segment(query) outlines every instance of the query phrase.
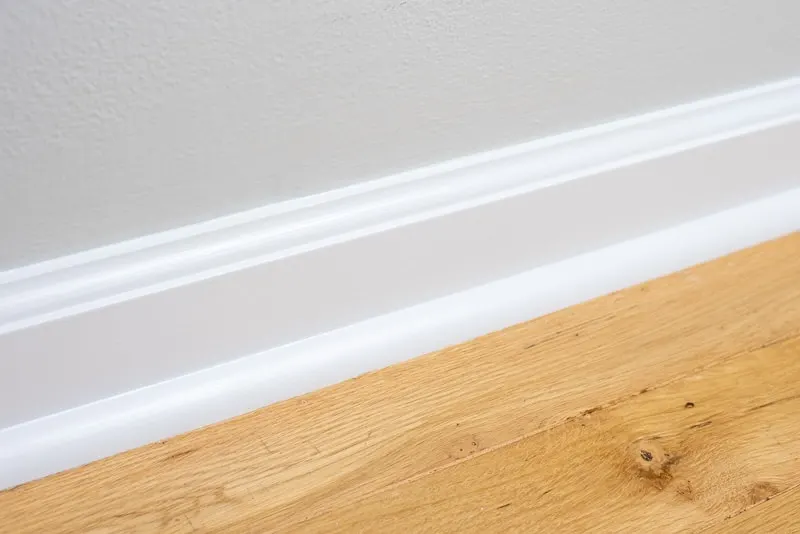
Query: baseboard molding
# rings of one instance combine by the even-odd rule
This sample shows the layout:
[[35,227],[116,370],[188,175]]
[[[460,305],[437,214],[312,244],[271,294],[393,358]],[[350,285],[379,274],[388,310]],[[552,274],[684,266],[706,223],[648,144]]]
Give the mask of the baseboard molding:
[[800,79],[794,79],[474,156],[9,271],[0,275],[0,487],[10,486],[223,419],[530,318],[662,274],[800,229]]

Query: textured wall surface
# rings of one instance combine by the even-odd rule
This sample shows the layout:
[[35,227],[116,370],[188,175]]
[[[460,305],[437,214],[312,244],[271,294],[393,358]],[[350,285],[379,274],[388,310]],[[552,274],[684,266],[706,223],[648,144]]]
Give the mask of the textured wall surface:
[[424,0],[270,0],[146,0],[138,1],[0,0],[0,270],[399,171],[420,165],[800,74],[800,3],[795,0],[611,0],[463,0],[443,3]]

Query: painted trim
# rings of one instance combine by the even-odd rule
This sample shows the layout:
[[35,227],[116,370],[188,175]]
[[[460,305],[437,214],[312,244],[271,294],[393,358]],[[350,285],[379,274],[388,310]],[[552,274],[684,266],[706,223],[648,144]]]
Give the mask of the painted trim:
[[542,189],[628,165],[796,121],[800,118],[800,77],[781,82],[479,154],[316,195],[293,200],[0,273],[0,334],[125,300],[294,255],[346,240]]
[[123,243],[0,273],[0,356],[0,368],[0,448],[0,487],[13,485],[244,412],[298,394],[696,263],[800,228],[800,163],[796,156],[800,127],[800,78],[482,154]]

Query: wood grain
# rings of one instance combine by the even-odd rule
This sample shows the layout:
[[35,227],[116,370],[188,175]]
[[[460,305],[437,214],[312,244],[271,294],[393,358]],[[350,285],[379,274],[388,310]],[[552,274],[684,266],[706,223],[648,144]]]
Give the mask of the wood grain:
[[729,518],[703,531],[703,534],[750,534],[767,532],[771,534],[783,534],[800,532],[800,484],[775,497],[762,502],[748,508],[740,514]]
[[679,383],[759,348],[800,335],[800,234],[796,234],[639,286],[633,287],[514,327],[203,429],[0,493],[0,532],[185,532],[241,529],[262,532],[288,530],[360,501],[464,463],[476,461],[495,450],[568,422],[583,412],[633,401],[641,392]]
[[[681,532],[716,521],[796,485],[800,476],[800,337],[730,359],[675,384],[641,394],[611,409],[595,410],[557,427],[431,475],[317,517],[297,526],[297,532],[636,532]],[[248,532],[260,522],[256,516],[234,526],[229,532]]]

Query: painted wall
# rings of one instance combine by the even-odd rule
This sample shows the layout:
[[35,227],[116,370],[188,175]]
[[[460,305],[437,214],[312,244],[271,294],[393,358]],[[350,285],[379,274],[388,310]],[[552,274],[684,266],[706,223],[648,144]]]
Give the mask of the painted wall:
[[795,0],[611,0],[469,0],[438,2],[423,0],[202,0],[140,1],[0,0],[0,270],[297,196],[310,194],[424,164],[800,74],[800,3]]

